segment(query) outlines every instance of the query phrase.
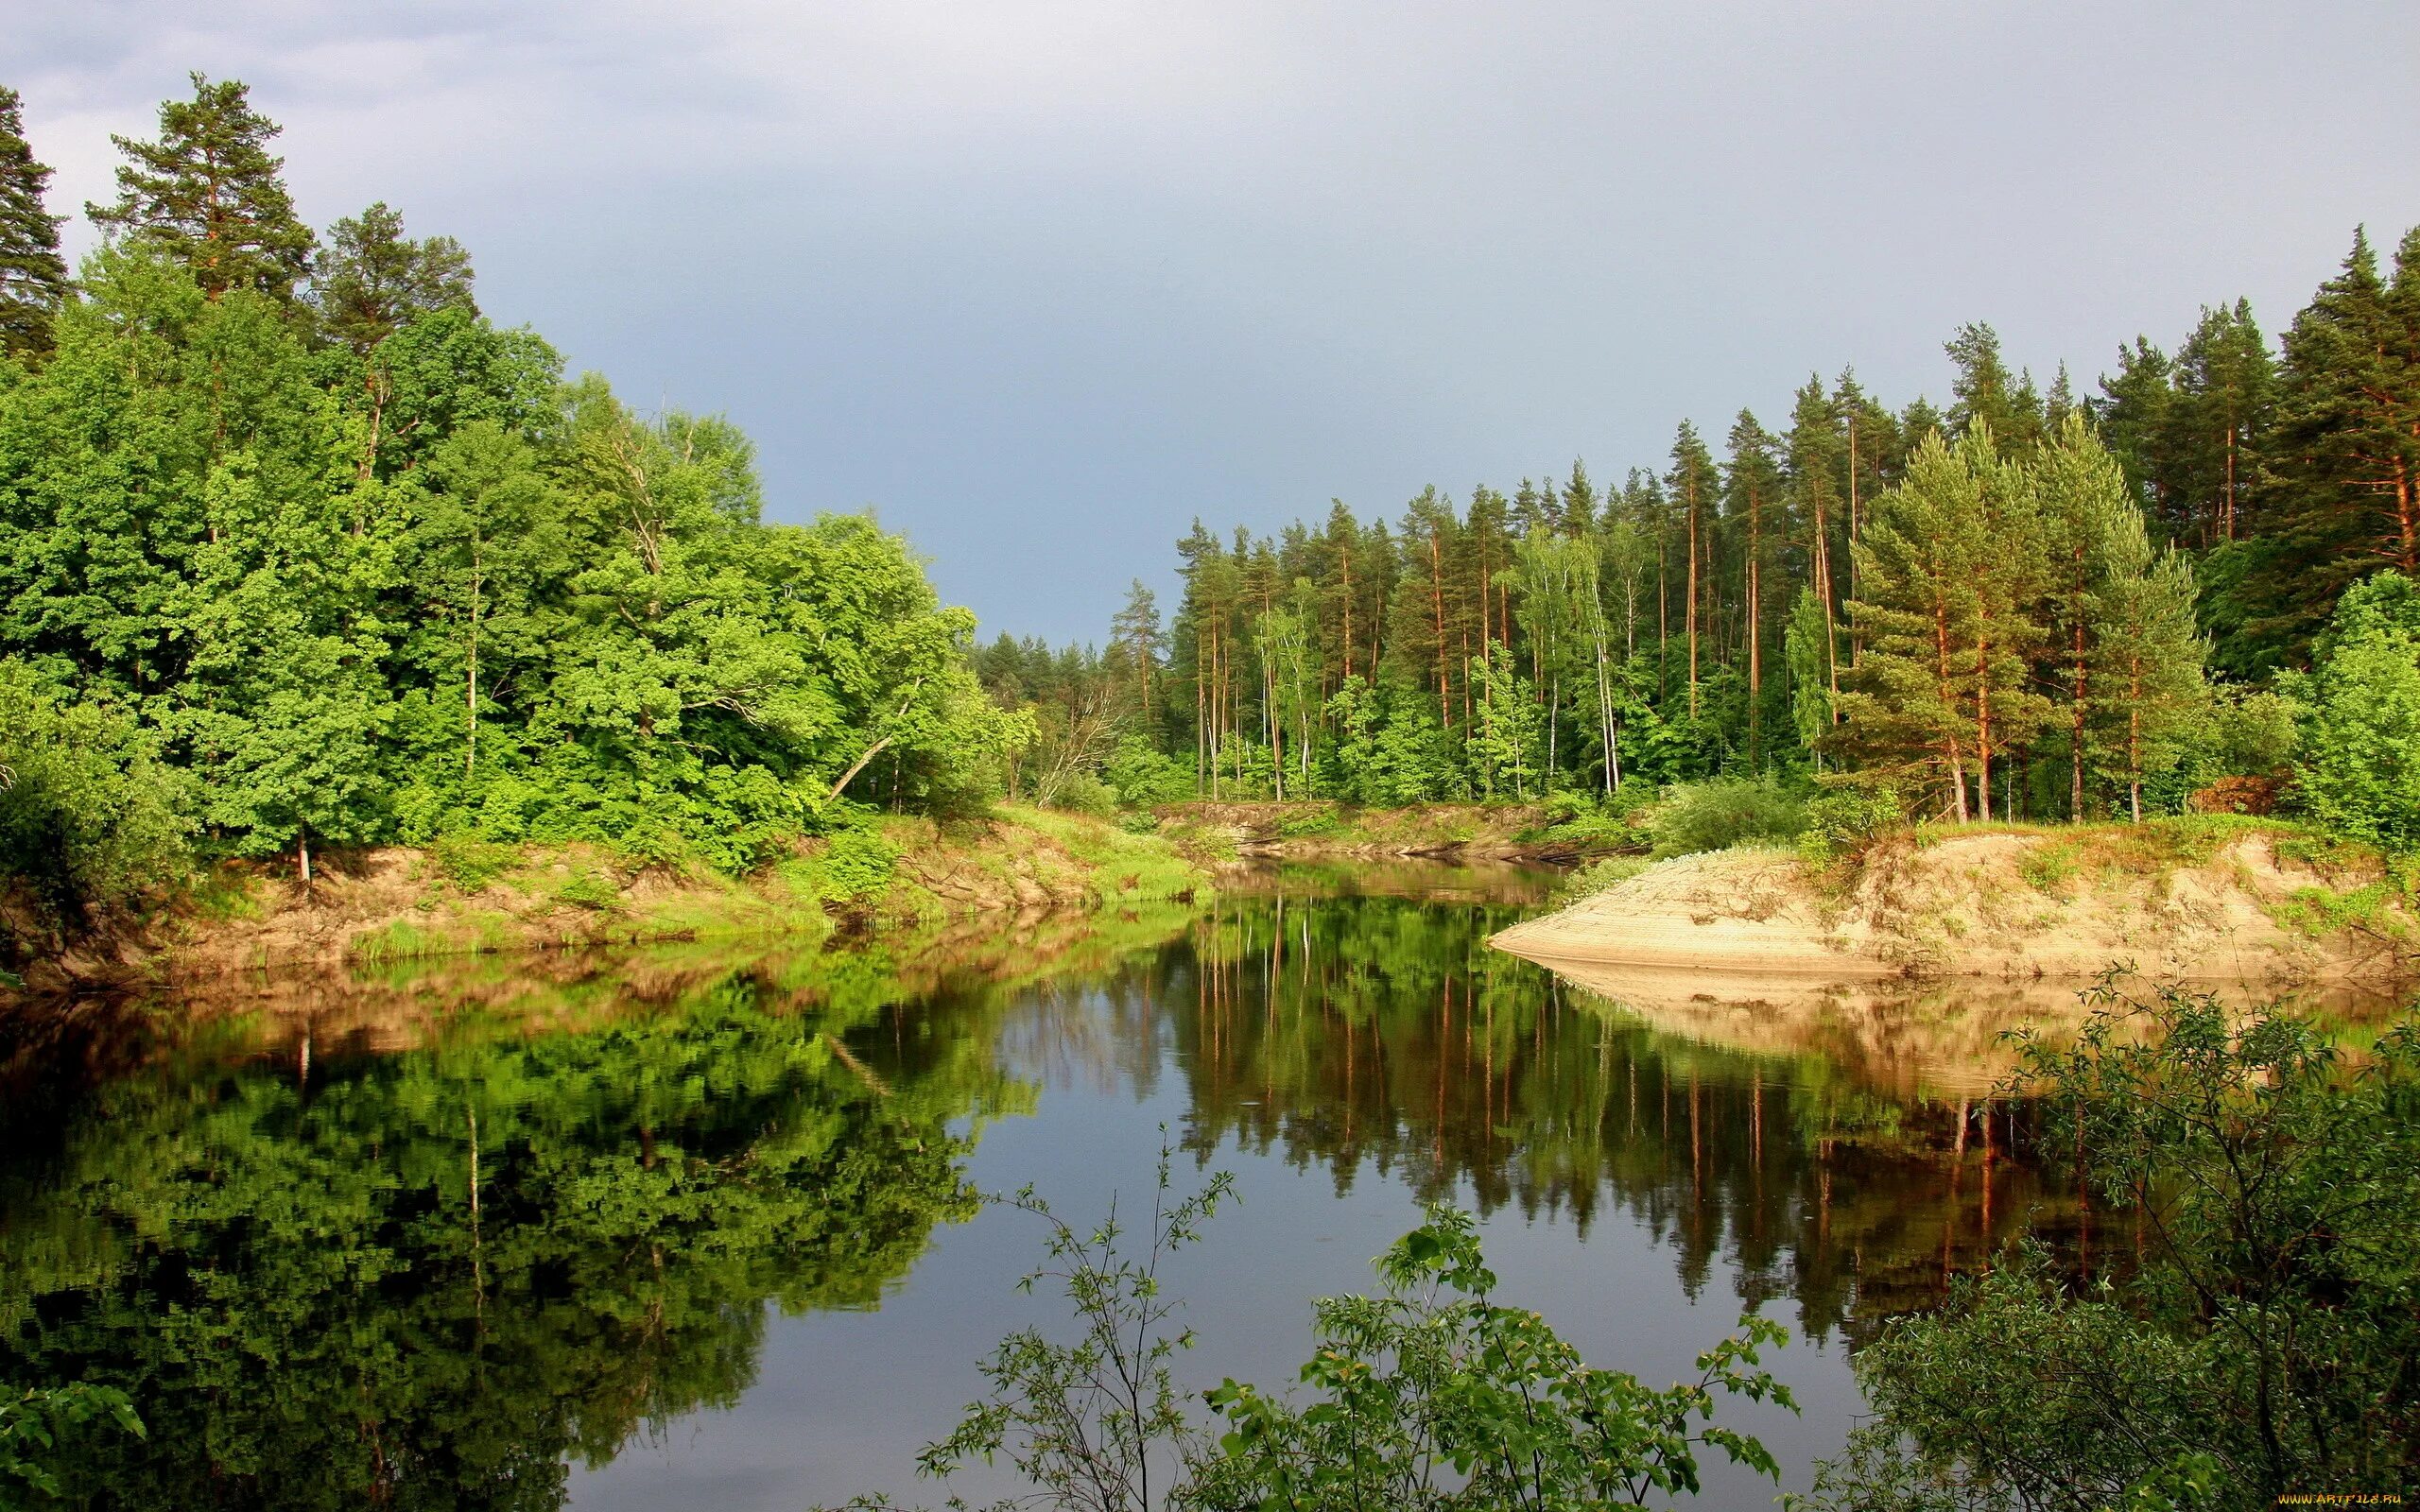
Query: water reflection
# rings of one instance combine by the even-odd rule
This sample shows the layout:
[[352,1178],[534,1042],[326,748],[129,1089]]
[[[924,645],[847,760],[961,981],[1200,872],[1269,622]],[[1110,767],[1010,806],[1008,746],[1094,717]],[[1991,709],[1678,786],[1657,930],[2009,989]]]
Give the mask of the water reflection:
[[1936,1299],[1956,1268],[1979,1263],[2028,1221],[2052,1238],[2089,1224],[2053,1174],[2010,1152],[2035,1138],[2030,1111],[1972,1094],[1904,1095],[1782,1039],[1769,1051],[1720,1046],[1671,1034],[1530,964],[1487,950],[1485,938],[1517,916],[1502,904],[1451,908],[1385,896],[1303,902],[1279,897],[1221,903],[1134,999],[1170,1008],[1191,1091],[1193,1143],[1209,1149],[1225,1141],[1332,1171],[1340,1194],[1372,1176],[1403,1182],[1428,1197],[1465,1194],[1482,1209],[1570,1216],[1582,1239],[1607,1208],[1635,1216],[1668,1247],[1692,1295],[1721,1270],[1744,1303],[1789,1297],[1807,1335],[1862,1337],[1879,1318]]
[[[1359,869],[1347,878],[1262,877],[1202,912],[1032,923],[942,943],[743,956],[703,950],[396,967],[345,980],[256,981],[210,1001],[86,1006],[0,1039],[0,1382],[112,1382],[134,1394],[151,1435],[68,1446],[71,1500],[110,1507],[561,1506],[575,1465],[595,1469],[681,1420],[751,1397],[772,1317],[880,1307],[908,1279],[938,1231],[976,1211],[965,1168],[998,1118],[1014,1115],[1041,1150],[1083,1148],[1085,1098],[1178,1104],[1188,1148],[1236,1172],[1246,1197],[1315,1171],[1339,1201],[1374,1183],[1545,1219],[1546,1243],[1581,1245],[1621,1214],[1696,1295],[1782,1299],[1810,1336],[1859,1339],[1890,1313],[1925,1304],[2029,1220],[2090,1250],[2086,1216],[2017,1147],[2035,1139],[2025,1110],[1860,1079],[1808,1045],[1729,1046],[1675,1035],[1485,945],[1545,885],[1540,878]],[[1253,1326],[1300,1332],[1299,1270],[1270,1263]],[[874,1333],[889,1360],[971,1359],[987,1339]],[[903,1465],[947,1412],[891,1427]],[[1027,1256],[984,1255],[982,1282],[1004,1293]],[[791,1429],[780,1450],[811,1457],[812,1429]]]

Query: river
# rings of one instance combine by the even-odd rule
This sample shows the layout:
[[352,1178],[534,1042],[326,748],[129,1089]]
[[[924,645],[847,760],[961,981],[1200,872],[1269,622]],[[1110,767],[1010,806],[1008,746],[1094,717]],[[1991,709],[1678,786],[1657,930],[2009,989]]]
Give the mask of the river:
[[[1360,868],[1271,872],[1208,907],[806,951],[677,948],[614,957],[406,963],[333,981],[233,983],[208,1003],[88,1005],[0,1040],[0,1381],[18,1386],[78,1379],[124,1384],[150,1429],[144,1441],[87,1433],[64,1446],[64,1480],[87,1504],[124,1507],[801,1508],[871,1490],[919,1502],[1011,1490],[995,1477],[920,1485],[913,1458],[982,1389],[977,1361],[1010,1328],[1065,1315],[1013,1283],[1042,1254],[1036,1221],[977,1197],[1030,1183],[1072,1219],[1147,1200],[1164,1127],[1183,1189],[1229,1171],[1239,1196],[1167,1275],[1200,1337],[1183,1378],[1290,1383],[1307,1347],[1310,1298],[1374,1285],[1369,1261],[1437,1199],[1476,1211],[1505,1298],[1541,1309],[1593,1361],[1665,1383],[1754,1305],[1791,1326],[1791,1344],[1768,1359],[1805,1408],[1731,1412],[1778,1453],[1792,1489],[1842,1440],[1859,1405],[1848,1356],[1892,1314],[1924,1305],[2029,1223],[2088,1266],[2108,1247],[2055,1177],[2006,1154],[2024,1115],[1957,1082],[1788,1032],[1760,1044],[1754,1013],[1729,1012],[1718,1032],[1665,1005],[1641,1013],[1485,947],[1485,936],[1543,902],[1551,876],[1506,868]],[[1714,1462],[1703,1507],[1765,1505],[1772,1485]]]

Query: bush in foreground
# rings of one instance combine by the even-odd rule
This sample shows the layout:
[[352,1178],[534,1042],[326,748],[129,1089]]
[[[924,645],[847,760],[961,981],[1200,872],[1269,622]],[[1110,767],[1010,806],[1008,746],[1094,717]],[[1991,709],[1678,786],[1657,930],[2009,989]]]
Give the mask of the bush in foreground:
[[2420,1026],[2407,1019],[2352,1066],[2314,1024],[2283,1013],[2238,1022],[2213,998],[2167,988],[2137,1004],[2102,986],[2093,1020],[2070,1050],[2031,1042],[2015,1090],[2047,1099],[2046,1128],[2074,1128],[2097,1205],[2140,1215],[2147,1246],[2138,1279],[2077,1295],[2054,1280],[2040,1255],[1958,1285],[1942,1312],[1894,1322],[1856,1366],[1876,1418],[1822,1474],[1806,1512],[1993,1512],[2018,1508],[2255,1510],[2290,1492],[2420,1492]]
[[[1070,1227],[1028,1189],[1012,1200],[1048,1225],[1048,1262],[1023,1283],[1053,1282],[1065,1293],[1082,1331],[1074,1344],[1057,1344],[1035,1329],[1009,1335],[981,1368],[993,1390],[919,1460],[922,1473],[943,1476],[970,1461],[1008,1457],[1035,1493],[996,1505],[1099,1512],[1399,1509],[1407,1512],[1659,1505],[1699,1489],[1699,1454],[1710,1450],[1777,1478],[1776,1462],[1757,1440],[1714,1421],[1719,1398],[1796,1404],[1759,1363],[1759,1350],[1784,1342],[1782,1325],[1749,1314],[1737,1333],[1698,1358],[1699,1378],[1656,1390],[1625,1373],[1588,1366],[1536,1312],[1497,1304],[1472,1218],[1442,1204],[1377,1260],[1381,1294],[1324,1298],[1315,1303],[1315,1352],[1301,1373],[1309,1400],[1229,1381],[1205,1395],[1219,1431],[1190,1417],[1170,1364],[1193,1335],[1170,1326],[1178,1305],[1161,1292],[1156,1276],[1165,1255],[1192,1243],[1232,1188],[1223,1174],[1194,1196],[1170,1201],[1170,1153],[1163,1149],[1147,1257],[1126,1256],[1116,1211],[1090,1232]],[[850,1505],[870,1512],[891,1504],[866,1498]]]

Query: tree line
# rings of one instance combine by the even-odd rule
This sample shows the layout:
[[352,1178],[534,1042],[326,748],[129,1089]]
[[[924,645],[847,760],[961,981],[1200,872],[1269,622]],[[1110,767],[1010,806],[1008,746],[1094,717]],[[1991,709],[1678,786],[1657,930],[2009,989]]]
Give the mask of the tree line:
[[1177,545],[1184,592],[1169,615],[1139,581],[1098,650],[1000,641],[978,658],[988,686],[1045,720],[1032,765],[1093,767],[1117,798],[1328,796],[1370,804],[1621,791],[1624,782],[1824,775],[1891,790],[1910,812],[1965,818],[2084,817],[2173,810],[2223,778],[2254,804],[2288,765],[2304,708],[2280,695],[2279,674],[2312,669],[2345,589],[2382,571],[2420,574],[2420,232],[2412,232],[2385,271],[2364,234],[2273,350],[2244,301],[2210,306],[2172,356],[2138,337],[2090,396],[2076,395],[2064,366],[2047,390],[2010,366],[1990,325],[1963,326],[1945,346],[1956,371],[1947,404],[1882,404],[1849,372],[1802,386],[1778,430],[1744,409],[1717,439],[1685,420],[1662,461],[1600,486],[1582,462],[1505,491],[1425,490],[1391,523],[1344,505],[1270,535],[1195,528]]
[[0,90],[0,697],[9,711],[7,861],[67,908],[132,879],[183,838],[224,855],[288,854],[307,879],[312,849],[476,832],[496,839],[590,839],[740,868],[854,802],[933,806],[988,791],[1022,724],[983,698],[968,667],[972,614],[941,605],[911,551],[865,516],[825,516],[804,527],[766,523],[749,439],[719,418],[633,412],[596,376],[567,377],[560,355],[534,331],[501,328],[478,310],[470,256],[450,237],[407,235],[400,214],[379,203],[318,233],[298,217],[271,146],[279,131],[238,83],[193,76],[193,96],[162,105],[156,140],[118,139],[117,198],[84,208],[106,239],[71,278],[15,93]]

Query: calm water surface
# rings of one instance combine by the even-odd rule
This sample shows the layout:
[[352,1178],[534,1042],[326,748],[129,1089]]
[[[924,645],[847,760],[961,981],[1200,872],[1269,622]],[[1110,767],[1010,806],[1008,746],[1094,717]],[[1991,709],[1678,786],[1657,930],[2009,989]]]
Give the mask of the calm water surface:
[[[1754,1305],[1791,1323],[1796,1337],[1773,1361],[1806,1410],[1740,1412],[1804,1486],[1811,1459],[1838,1449],[1858,1406],[1847,1357],[1890,1314],[1936,1300],[1946,1277],[2031,1222],[2091,1260],[2090,1218],[2006,1146],[2023,1117],[1905,1057],[1826,1050],[1801,1012],[1759,1043],[1760,1013],[1657,987],[1638,1012],[1485,948],[1484,937],[1544,900],[1540,874],[1366,868],[1275,875],[1206,911],[1024,925],[927,948],[762,954],[666,950],[615,961],[466,962],[343,981],[266,982],[199,1029],[178,1008],[88,1007],[0,1042],[0,1382],[112,1381],[134,1395],[150,1437],[70,1444],[66,1480],[83,1505],[135,1507],[800,1508],[870,1490],[938,1502],[911,1462],[981,1388],[975,1362],[1008,1328],[1062,1314],[1011,1284],[1040,1252],[1035,1222],[976,1198],[1030,1181],[1071,1217],[1145,1198],[1165,1125],[1186,1185],[1229,1170],[1241,1195],[1171,1278],[1201,1336],[1187,1377],[1292,1380],[1314,1296],[1373,1285],[1369,1261],[1436,1198],[1478,1211],[1506,1299],[1539,1307],[1595,1361],[1666,1383]],[[1766,1505],[1771,1485],[1715,1465],[1703,1506]]]

